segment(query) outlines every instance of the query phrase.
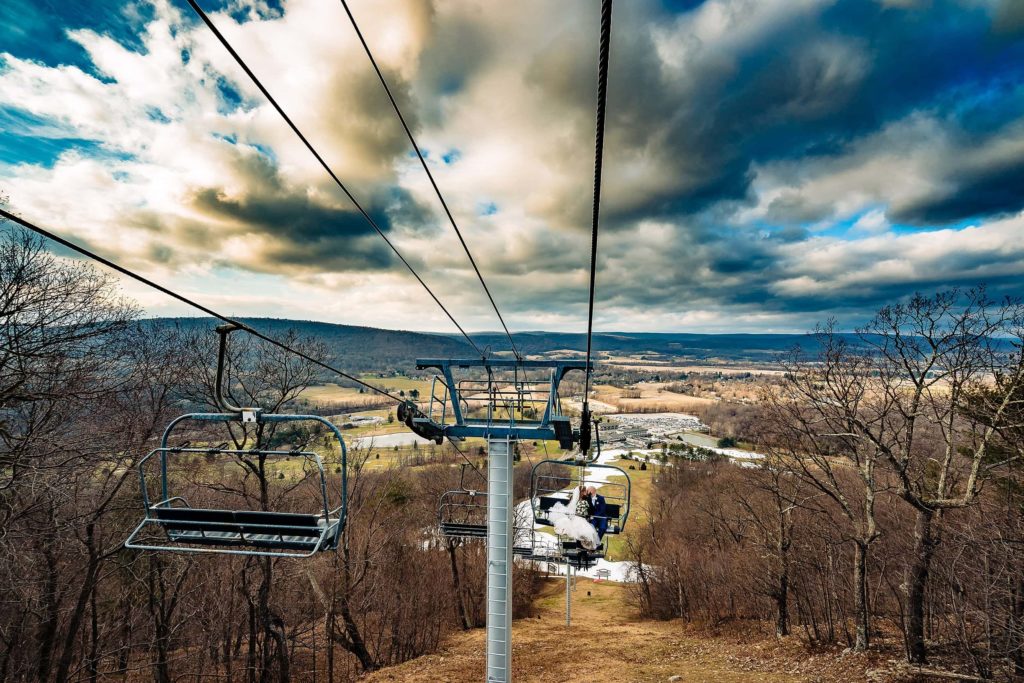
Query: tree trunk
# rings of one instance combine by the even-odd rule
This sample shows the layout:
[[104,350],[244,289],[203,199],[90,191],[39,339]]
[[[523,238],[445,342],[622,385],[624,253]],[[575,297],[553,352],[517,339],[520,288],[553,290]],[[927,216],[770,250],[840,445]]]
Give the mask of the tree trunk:
[[777,613],[776,626],[776,630],[777,636],[782,637],[790,635],[789,615],[788,608],[789,586],[789,578],[787,569],[783,569],[779,577],[779,582],[776,595],[776,609]]
[[1013,658],[1014,670],[1015,675],[1024,678],[1024,639],[1020,635],[1024,627],[1024,574],[1019,580],[1013,600],[1012,611],[1013,617],[1011,621],[1013,634],[1010,645],[1014,654]]
[[55,531],[48,525],[42,540],[42,551],[45,559],[46,575],[43,585],[43,594],[42,598],[44,615],[39,624],[37,639],[39,643],[36,676],[39,683],[44,683],[49,680],[50,673],[56,641],[58,614],[58,583],[57,564],[53,549],[55,541]]
[[856,541],[853,574],[853,583],[855,595],[855,634],[854,651],[866,651],[870,645],[867,581],[867,566],[868,544],[860,541]]
[[457,616],[464,631],[472,629],[472,622],[466,606],[465,597],[457,562],[456,546],[455,542],[449,539],[446,543],[446,546],[449,557],[452,576],[453,588],[455,597]]
[[97,592],[95,589],[91,592],[90,601],[90,650],[89,650],[87,671],[89,683],[97,683],[98,677],[98,658],[99,623],[97,611]]
[[925,602],[931,562],[938,542],[933,532],[934,510],[918,510],[915,522],[914,545],[912,562],[907,581],[907,633],[908,655],[910,663],[921,665],[928,663],[925,639]]
[[96,550],[94,536],[95,528],[93,523],[89,523],[86,527],[86,538],[85,543],[88,553],[88,561],[81,589],[69,622],[55,677],[56,683],[64,683],[68,680],[75,648],[75,642],[81,629],[88,603],[95,586],[100,564],[100,559]]
[[779,514],[779,534],[777,544],[777,550],[779,562],[779,573],[776,600],[776,631],[778,637],[788,636],[790,632],[790,620],[788,607],[789,593],[789,557],[790,539],[789,516],[786,511]]
[[170,629],[164,614],[165,587],[163,577],[163,562],[158,554],[151,554],[148,559],[148,602],[151,618],[153,622],[153,644],[156,650],[156,658],[153,664],[155,683],[170,683],[169,656]]
[[256,661],[257,637],[257,614],[256,605],[251,596],[247,596],[248,604],[248,642],[246,659],[247,677],[248,683],[256,683],[257,666]]
[[341,596],[338,614],[341,618],[344,630],[339,632],[336,628],[331,634],[332,639],[337,640],[344,648],[358,659],[364,672],[374,671],[379,667],[369,652],[353,617],[346,598]]
[[[123,675],[127,673],[131,654],[132,608],[131,594],[127,589],[122,592],[120,599],[121,614],[120,637],[121,641],[118,654],[118,672]],[[129,577],[128,572],[123,572],[122,577],[122,583],[127,586]]]

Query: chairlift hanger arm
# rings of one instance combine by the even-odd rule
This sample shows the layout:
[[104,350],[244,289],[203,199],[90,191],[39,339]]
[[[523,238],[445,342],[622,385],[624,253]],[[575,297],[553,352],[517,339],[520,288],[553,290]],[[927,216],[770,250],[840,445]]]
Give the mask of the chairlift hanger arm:
[[593,367],[593,363],[586,360],[523,360],[492,358],[480,359],[440,359],[427,358],[416,360],[417,369],[437,369],[443,372],[447,369],[454,368],[466,369],[471,368],[482,368],[486,370],[505,369],[551,369],[555,371],[559,381],[569,372],[576,370],[587,371]]
[[243,414],[247,409],[252,412],[253,408],[245,409],[232,403],[225,394],[223,386],[227,357],[228,336],[233,332],[242,329],[235,323],[225,323],[215,328],[219,338],[217,364],[215,383],[215,402],[218,408],[224,412],[229,412]]
[[[447,399],[450,403],[455,424],[441,424],[422,412],[413,402],[407,401],[400,418],[416,433],[427,438],[457,437],[508,438],[523,440],[557,440],[565,448],[571,448],[573,443],[579,440],[579,433],[573,430],[567,417],[560,415],[557,403],[559,385],[567,373],[576,370],[584,371],[590,366],[586,360],[530,360],[524,361],[509,359],[428,359],[417,359],[417,369],[435,368],[442,373],[448,392]],[[495,401],[492,385],[501,381],[494,377],[495,370],[520,372],[529,369],[550,371],[550,390],[543,415],[540,420],[519,420],[511,418],[504,424],[495,421],[490,416],[486,419],[470,419],[462,410],[460,384],[455,381],[453,371],[455,369],[484,369],[487,373],[487,401]]]

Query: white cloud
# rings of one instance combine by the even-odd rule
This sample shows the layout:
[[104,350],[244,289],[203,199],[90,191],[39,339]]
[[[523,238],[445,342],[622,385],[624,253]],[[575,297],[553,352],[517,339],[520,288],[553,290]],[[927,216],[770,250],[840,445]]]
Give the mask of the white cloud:
[[[847,141],[830,153],[749,164],[736,140],[779,121],[810,124],[842,109],[873,67],[867,40],[814,29],[826,0],[712,0],[673,18],[655,0],[638,0],[616,7],[600,260],[598,325],[607,329],[801,329],[820,312],[804,300],[818,295],[825,310],[848,293],[962,278],[1007,277],[1024,272],[1019,217],[964,229],[895,235],[890,222],[958,189],[959,169],[979,174],[1024,156],[1024,127],[1010,128],[1008,135],[974,140],[941,114],[923,108]],[[168,0],[153,0],[153,17],[139,27],[140,52],[89,30],[69,30],[102,77],[72,65],[56,67],[0,54],[0,104],[37,117],[23,134],[96,140],[100,153],[67,151],[50,164],[0,164],[14,210],[237,314],[285,315],[373,325],[449,331],[450,323],[405,271],[379,264],[378,237],[354,231],[350,239],[300,219],[344,211],[348,202],[204,26],[183,16]],[[516,329],[580,329],[585,314],[592,179],[597,10],[590,0],[495,2],[488,0],[362,0],[351,4],[403,107],[496,298]],[[280,17],[262,10],[241,23],[222,13],[213,19],[357,197],[367,199],[398,189],[434,214],[427,224],[403,211],[394,216],[390,236],[467,327],[494,329],[497,323],[379,85],[339,3],[288,0]],[[785,35],[786,73],[751,75],[751,92],[782,91],[761,110],[755,97],[734,121],[722,114],[751,55],[767,51]],[[764,223],[822,229],[785,243],[757,227]],[[176,305],[128,286],[153,313],[180,313]],[[704,192],[712,198],[698,212],[672,203]],[[833,223],[858,217],[843,239],[824,236]],[[225,90],[238,90],[242,105],[224,97]],[[493,215],[479,216],[485,203],[498,207]],[[750,176],[754,202],[743,204]],[[440,158],[457,150],[453,164]]]

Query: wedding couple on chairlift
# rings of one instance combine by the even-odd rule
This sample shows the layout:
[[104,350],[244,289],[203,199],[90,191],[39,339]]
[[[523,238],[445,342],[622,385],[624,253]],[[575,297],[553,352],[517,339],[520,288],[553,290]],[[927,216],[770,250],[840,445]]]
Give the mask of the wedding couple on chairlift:
[[591,551],[600,547],[608,526],[607,507],[605,498],[599,494],[594,486],[579,485],[574,488],[567,504],[555,503],[548,514],[558,535],[572,538],[578,541],[585,550]]

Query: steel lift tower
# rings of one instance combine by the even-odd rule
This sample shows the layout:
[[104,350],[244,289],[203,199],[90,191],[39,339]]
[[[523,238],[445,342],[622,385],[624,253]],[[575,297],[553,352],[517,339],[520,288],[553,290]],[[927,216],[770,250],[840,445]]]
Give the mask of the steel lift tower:
[[561,414],[558,389],[566,374],[575,370],[586,371],[589,363],[584,360],[539,361],[485,358],[464,360],[440,359],[417,359],[417,368],[437,370],[426,412],[410,400],[399,406],[398,416],[412,431],[439,444],[447,437],[455,442],[471,437],[486,439],[488,452],[487,541],[487,676],[486,683],[511,683],[511,648],[514,497],[513,492],[513,471],[517,441],[556,441],[565,450],[580,444],[584,454],[589,446],[589,422],[585,420],[577,430],[572,427],[568,416]]

